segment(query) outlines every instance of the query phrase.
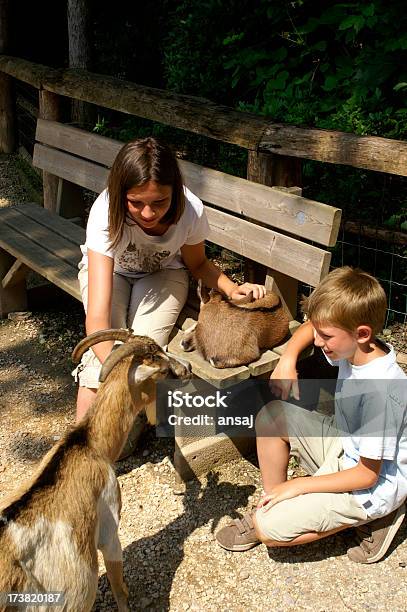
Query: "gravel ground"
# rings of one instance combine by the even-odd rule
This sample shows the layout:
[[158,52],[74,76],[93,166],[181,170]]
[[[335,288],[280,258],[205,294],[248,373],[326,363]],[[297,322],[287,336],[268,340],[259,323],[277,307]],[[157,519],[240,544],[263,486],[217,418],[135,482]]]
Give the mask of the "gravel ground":
[[[125,576],[131,592],[130,603],[132,610],[262,611],[271,610],[355,611],[384,610],[401,611],[406,609],[407,535],[406,523],[402,526],[386,558],[373,566],[360,566],[347,560],[346,551],[352,540],[351,529],[314,545],[269,551],[263,545],[245,553],[230,553],[219,548],[214,540],[214,532],[234,517],[241,515],[254,504],[259,486],[259,473],[254,457],[232,462],[189,484],[184,495],[173,495],[174,473],[171,461],[174,442],[156,438],[151,429],[142,439],[137,454],[116,465],[123,498],[123,509],[120,534],[124,552]],[[37,304],[47,293],[41,288],[34,291],[30,308],[33,314],[26,320],[2,320],[0,326],[0,499],[31,473],[39,459],[74,419],[75,388],[70,377],[70,351],[83,332],[81,306],[63,294],[51,293],[47,310],[40,309]],[[101,558],[99,588],[94,610],[114,610],[115,607]],[[25,198],[1,181],[0,186],[0,205],[8,205]],[[8,179],[14,176],[9,159],[0,159],[0,174],[6,171]],[[400,349],[404,340],[395,332],[394,341],[400,342]]]

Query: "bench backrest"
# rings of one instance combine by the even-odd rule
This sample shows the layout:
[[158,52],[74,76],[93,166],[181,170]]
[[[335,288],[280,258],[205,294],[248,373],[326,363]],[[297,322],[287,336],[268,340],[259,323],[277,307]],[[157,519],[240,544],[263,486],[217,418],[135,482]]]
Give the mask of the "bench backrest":
[[[312,241],[327,247],[335,245],[340,225],[341,211],[337,208],[270,187],[256,183],[179,159],[185,185],[204,201],[210,226],[210,241],[273,269],[282,274],[314,286],[329,272],[331,253],[308,242]],[[38,119],[33,161],[34,165],[63,179],[92,191],[99,193],[106,187],[108,172],[123,143],[64,124]]]

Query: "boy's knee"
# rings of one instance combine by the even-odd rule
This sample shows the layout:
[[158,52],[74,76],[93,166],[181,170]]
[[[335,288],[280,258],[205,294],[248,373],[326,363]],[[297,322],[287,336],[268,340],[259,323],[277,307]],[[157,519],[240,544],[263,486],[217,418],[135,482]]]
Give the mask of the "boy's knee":
[[265,436],[269,436],[276,432],[279,427],[279,423],[283,409],[283,403],[279,400],[273,400],[261,408],[256,417],[255,422],[255,426],[256,436],[260,437]]
[[254,523],[257,535],[261,542],[270,547],[274,545],[278,546],[281,543],[286,543],[294,539],[287,528],[287,521],[283,514],[277,512],[273,512],[270,508],[269,512],[265,512],[261,509],[256,511],[254,518]]

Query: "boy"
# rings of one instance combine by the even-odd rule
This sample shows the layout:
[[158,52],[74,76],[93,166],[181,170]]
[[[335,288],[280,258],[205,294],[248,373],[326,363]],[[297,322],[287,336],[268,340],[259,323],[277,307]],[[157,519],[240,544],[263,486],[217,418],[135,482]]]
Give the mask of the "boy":
[[[383,327],[387,305],[385,293],[377,280],[361,270],[344,267],[333,271],[321,282],[308,299],[307,308],[308,320],[292,338],[272,377],[272,388],[276,395],[286,400],[292,385],[294,396],[298,399],[296,363],[301,352],[312,343],[321,348],[329,362],[339,367],[335,398],[335,417],[307,411],[285,401],[273,400],[260,411],[256,423],[258,458],[265,492],[254,512],[234,521],[217,533],[217,541],[224,548],[234,551],[247,550],[262,542],[269,546],[288,546],[312,542],[347,528],[362,525],[370,530],[366,537],[360,536],[359,544],[348,551],[349,558],[356,562],[371,563],[383,558],[404,518],[407,492],[407,415],[406,398],[407,378],[397,363],[393,348],[374,337]],[[313,477],[300,477],[287,481],[287,468],[290,454],[297,454],[306,470]]]

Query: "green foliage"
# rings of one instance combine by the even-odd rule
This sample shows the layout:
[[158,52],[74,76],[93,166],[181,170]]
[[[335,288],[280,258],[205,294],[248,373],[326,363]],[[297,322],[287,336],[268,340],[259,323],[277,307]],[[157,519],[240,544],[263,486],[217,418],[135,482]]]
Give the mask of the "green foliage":
[[262,0],[256,3],[234,0],[209,0],[198,3],[182,0],[173,12],[165,47],[165,73],[168,87],[179,92],[198,94],[288,123],[337,129],[358,133],[403,138],[407,133],[407,116],[405,105],[407,82],[407,19],[404,2],[379,0],[367,2],[326,2],[323,6],[310,0],[298,0],[290,2]]

